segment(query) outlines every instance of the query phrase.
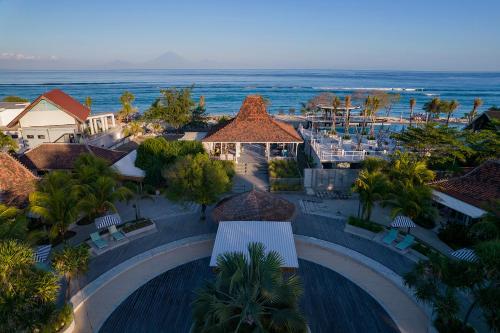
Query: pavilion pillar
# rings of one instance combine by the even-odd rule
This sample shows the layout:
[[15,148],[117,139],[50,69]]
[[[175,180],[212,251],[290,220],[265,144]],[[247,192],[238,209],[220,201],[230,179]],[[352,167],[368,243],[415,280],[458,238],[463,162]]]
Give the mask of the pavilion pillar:
[[101,117],[101,122],[103,130],[103,131],[107,131],[108,129],[107,122],[107,118],[105,117]]
[[116,123],[115,125],[115,117],[113,113],[111,116],[112,127],[115,127]]
[[239,158],[241,153],[241,144],[240,142],[236,142],[235,145],[235,154],[236,158]]
[[298,154],[298,143],[295,143],[295,160],[297,160]]
[[266,158],[269,162],[270,156],[270,144],[268,141],[266,144]]
[[94,129],[92,125],[92,120],[90,119],[86,125],[86,127],[88,127],[90,131],[90,134],[93,135],[94,133]]

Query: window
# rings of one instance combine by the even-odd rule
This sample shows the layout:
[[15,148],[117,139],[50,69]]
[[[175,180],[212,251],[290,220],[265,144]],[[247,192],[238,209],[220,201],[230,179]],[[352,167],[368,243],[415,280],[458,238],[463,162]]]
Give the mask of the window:
[[12,139],[18,139],[18,134],[13,134],[11,135]]
[[34,139],[34,135],[27,135],[27,139]]
[[45,139],[45,135],[38,135],[38,139]]

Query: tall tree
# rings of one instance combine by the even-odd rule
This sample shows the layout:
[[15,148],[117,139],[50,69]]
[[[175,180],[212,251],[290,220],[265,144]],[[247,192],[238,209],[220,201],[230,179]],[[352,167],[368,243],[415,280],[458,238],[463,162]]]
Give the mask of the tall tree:
[[203,333],[216,332],[267,332],[271,333],[292,332],[303,333],[307,332],[306,320],[299,310],[299,300],[302,294],[301,282],[295,274],[285,278],[281,272],[282,258],[276,251],[269,251],[266,255],[263,243],[249,243],[248,248],[248,256],[240,252],[228,253],[222,255],[217,258],[217,274],[216,281],[207,283],[205,287],[197,292],[197,297],[193,303],[194,331]]
[[208,116],[205,105],[205,101],[204,96],[200,96],[200,99],[198,104],[191,112],[190,120],[189,124],[196,127],[203,127],[207,126]]
[[136,113],[137,115],[138,109],[132,105],[135,99],[135,97],[131,92],[127,91],[125,91],[120,97],[120,103],[122,104],[122,108],[120,109],[118,113],[118,117],[122,120],[126,122],[129,122]]
[[341,103],[340,97],[336,96],[333,99],[332,104],[333,110],[332,129],[333,134],[336,134],[336,128],[337,116],[338,108],[340,107]]
[[477,111],[483,104],[483,103],[482,99],[478,98],[475,98],[473,102],[473,107],[470,113],[467,114],[468,122],[470,125],[477,115]]
[[388,188],[387,177],[380,171],[376,171],[370,172],[365,169],[360,172],[358,178],[354,181],[353,191],[359,194],[359,199],[361,206],[361,217],[367,221],[370,220],[373,207],[376,201],[379,201],[383,199]]
[[17,150],[18,148],[18,143],[11,136],[4,134],[1,130],[0,133],[0,152],[12,152]]
[[79,213],[78,206],[80,198],[77,193],[75,182],[69,173],[62,171],[54,171],[45,175],[41,181],[37,185],[37,191],[31,193],[29,197],[30,205],[29,209],[33,213],[42,217],[43,221],[50,226],[49,237],[52,239],[59,237],[63,239],[68,227],[75,222]]
[[155,120],[161,120],[175,128],[177,130],[182,126],[190,122],[191,110],[195,104],[191,97],[191,92],[192,88],[185,88],[181,89],[171,88],[169,89],[160,90],[161,95],[144,114],[145,119],[152,121]]
[[54,253],[52,261],[55,270],[65,277],[66,283],[66,301],[69,301],[71,293],[71,282],[74,277],[78,278],[78,274],[85,273],[88,269],[90,256],[88,247],[81,245],[76,247],[66,246],[62,249]]
[[92,98],[89,96],[88,95],[85,99],[84,104],[87,108],[91,110],[91,109],[93,102]]
[[210,159],[208,155],[203,153],[193,155],[189,155],[180,159],[172,166],[163,172],[168,184],[167,193],[167,197],[176,201],[189,201],[201,204],[202,208],[202,219],[204,219],[207,205],[214,204],[218,200],[220,195],[230,190],[232,185],[232,177],[234,174],[232,162],[229,162]]
[[344,138],[345,138],[347,134],[347,138],[350,138],[349,130],[350,128],[350,115],[351,101],[351,97],[350,95],[346,95],[344,99],[345,108],[344,133]]
[[440,98],[434,97],[429,101],[424,104],[423,109],[426,113],[426,123],[428,123],[431,116],[436,117],[439,115]]
[[411,128],[413,119],[415,104],[416,106],[416,99],[412,97],[409,101],[410,108],[410,112],[409,125]]
[[370,136],[373,140],[375,137],[374,126],[377,114],[381,106],[381,101],[378,96],[374,96],[372,99],[371,104],[370,111],[369,113],[371,121],[370,132]]
[[453,100],[449,101],[441,101],[438,108],[439,112],[439,113],[443,113],[446,114],[446,126],[450,125],[449,124],[449,120],[451,116],[455,111],[458,108],[459,104],[457,100]]

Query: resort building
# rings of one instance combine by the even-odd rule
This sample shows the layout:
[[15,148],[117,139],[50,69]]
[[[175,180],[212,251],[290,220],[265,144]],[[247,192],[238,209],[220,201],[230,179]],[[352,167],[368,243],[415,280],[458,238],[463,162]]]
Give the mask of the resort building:
[[89,153],[106,160],[111,165],[118,161],[127,154],[124,152],[83,144],[73,143],[51,143],[49,144],[41,144],[34,148],[29,150],[19,157],[19,160],[29,169],[38,174],[43,174],[49,171],[56,170],[72,170],[74,166],[74,163],[81,154]]
[[493,121],[500,122],[500,109],[491,109],[493,110],[488,110],[484,112],[475,118],[466,128],[476,131],[484,129],[493,129],[500,130],[499,126],[493,124]]
[[113,114],[109,113],[90,116],[90,109],[62,91],[55,89],[41,95],[14,117],[7,125],[8,128],[14,129],[18,129],[22,137],[24,146],[31,148],[35,147],[43,143],[78,143],[82,141],[83,136],[86,132],[91,135],[106,131],[110,128],[115,126],[115,119]]
[[8,154],[0,151],[0,202],[8,206],[14,206],[22,208],[27,205],[29,194],[35,191],[35,185],[38,178],[26,167],[16,159]]
[[14,128],[12,129],[7,127],[7,125],[23,111],[30,103],[18,102],[0,102],[0,130],[5,134],[10,136],[14,139],[19,140],[19,135],[18,130]]
[[471,223],[481,218],[487,213],[486,209],[493,208],[494,201],[500,199],[500,160],[492,160],[484,163],[462,176],[434,183],[435,190],[433,192],[434,200],[437,204],[440,210],[442,216],[446,216],[448,222]]
[[232,160],[238,163],[247,163],[258,162],[255,157],[259,155],[264,161],[268,161],[272,159],[296,159],[298,146],[303,140],[294,128],[290,125],[276,120],[269,115],[266,110],[266,104],[263,97],[256,95],[246,97],[237,116],[222,126],[217,127],[201,140],[205,148],[213,158],[228,160]]

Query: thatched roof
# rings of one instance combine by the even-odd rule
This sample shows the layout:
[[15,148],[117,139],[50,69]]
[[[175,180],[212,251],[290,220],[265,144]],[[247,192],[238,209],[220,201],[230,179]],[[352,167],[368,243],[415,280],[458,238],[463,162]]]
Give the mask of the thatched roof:
[[270,193],[254,190],[229,197],[220,201],[214,209],[212,215],[215,221],[290,221],[295,211],[295,206],[288,201]]

